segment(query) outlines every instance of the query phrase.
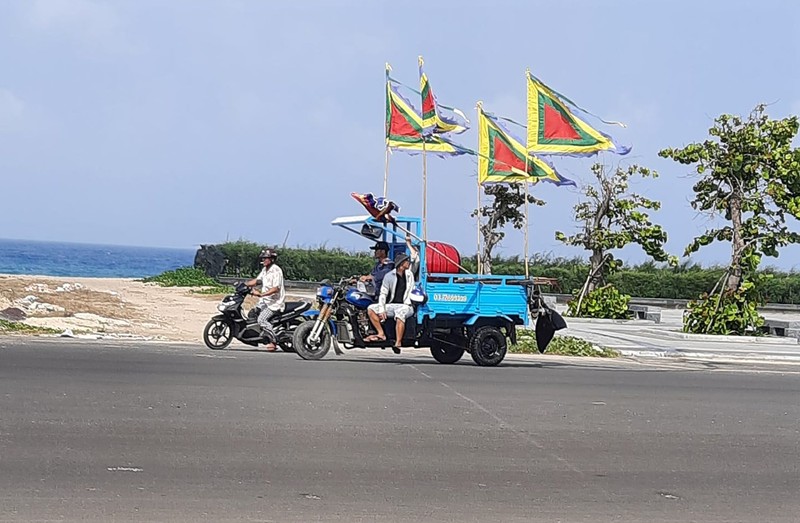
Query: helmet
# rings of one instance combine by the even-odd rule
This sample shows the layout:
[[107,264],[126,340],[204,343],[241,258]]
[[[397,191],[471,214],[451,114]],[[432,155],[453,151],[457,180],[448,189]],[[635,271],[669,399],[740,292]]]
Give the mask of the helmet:
[[409,297],[412,302],[422,305],[427,302],[427,296],[422,288],[421,284],[417,284],[412,290]]
[[270,258],[274,260],[278,255],[277,251],[274,250],[269,248],[264,248],[261,252],[259,256],[259,260],[263,260],[266,258]]

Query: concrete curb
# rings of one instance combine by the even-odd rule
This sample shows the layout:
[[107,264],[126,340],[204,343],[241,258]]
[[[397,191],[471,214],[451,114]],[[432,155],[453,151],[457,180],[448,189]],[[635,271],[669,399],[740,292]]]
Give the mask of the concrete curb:
[[754,336],[733,336],[719,335],[693,334],[677,331],[657,329],[644,328],[642,332],[652,336],[670,339],[674,339],[690,341],[705,341],[727,343],[750,344],[789,345],[798,345],[798,339],[790,337]]

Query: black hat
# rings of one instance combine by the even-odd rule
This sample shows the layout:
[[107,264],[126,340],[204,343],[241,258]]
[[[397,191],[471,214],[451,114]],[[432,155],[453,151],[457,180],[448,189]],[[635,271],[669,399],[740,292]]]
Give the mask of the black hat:
[[274,259],[278,257],[278,253],[274,250],[269,248],[264,248],[261,252],[258,259],[262,260],[266,258],[270,258],[274,260]]
[[405,253],[401,253],[397,255],[396,256],[394,260],[394,265],[396,268],[398,267],[404,262],[409,260],[409,256]]
[[370,247],[370,250],[383,250],[387,252],[389,251],[389,246],[387,242],[383,241],[379,241],[372,247]]

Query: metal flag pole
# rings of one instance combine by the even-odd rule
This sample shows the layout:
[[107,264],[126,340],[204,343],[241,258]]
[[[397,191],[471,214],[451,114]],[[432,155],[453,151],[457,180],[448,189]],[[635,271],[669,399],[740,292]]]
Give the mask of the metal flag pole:
[[423,226],[423,241],[427,242],[427,172],[426,149],[426,138],[423,132],[421,133],[422,141],[422,153],[423,175],[423,210],[422,214]]
[[[528,204],[529,196],[528,181],[527,177],[529,176],[529,153],[528,149],[529,145],[526,135],[525,162],[525,178],[523,182],[525,185],[525,199],[524,204],[525,208],[524,219],[524,224],[525,228],[524,235],[524,250],[525,276],[527,280],[529,277],[529,261],[528,257],[529,241],[529,216],[528,212],[529,202]],[[528,81],[528,77],[530,70],[526,68],[526,82]],[[530,100],[527,100],[527,93],[526,98],[529,112]]]
[[[383,197],[387,198],[388,183],[390,150],[389,145],[389,122],[387,118],[385,122],[386,149],[385,150],[385,167],[383,189]],[[386,90],[386,110],[389,111],[389,106],[391,102],[391,97],[389,82],[389,73],[391,70],[390,64],[386,61],[385,66],[386,82],[385,86]]]
[[[481,250],[482,246],[481,237],[481,194],[480,163],[480,159],[478,160],[477,177],[477,197],[476,220],[477,249],[476,253],[477,271],[478,275],[483,275],[483,270],[481,260]],[[476,104],[477,115],[479,126],[481,121],[482,101],[478,101]]]
[[[524,207],[525,205],[524,221],[524,250],[525,276],[527,280],[529,277],[529,205],[529,186],[527,178],[522,182],[525,186]],[[526,149],[525,173],[528,173],[529,156]]]
[[385,150],[385,169],[383,187],[383,198],[387,198],[388,181],[389,169],[389,163],[390,149],[387,142]]

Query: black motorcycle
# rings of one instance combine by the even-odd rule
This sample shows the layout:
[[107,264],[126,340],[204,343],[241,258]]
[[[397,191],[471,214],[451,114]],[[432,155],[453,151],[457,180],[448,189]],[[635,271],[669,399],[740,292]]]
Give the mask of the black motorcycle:
[[[252,289],[243,282],[237,282],[234,287],[234,293],[225,297],[217,307],[221,314],[215,316],[209,321],[204,330],[203,337],[206,346],[213,350],[226,349],[235,338],[245,344],[256,347],[260,344],[267,344],[270,340],[265,337],[257,323],[257,313],[254,307],[248,315],[244,314],[242,308],[245,299]],[[276,338],[276,345],[286,352],[293,352],[293,335],[295,330],[304,320],[303,313],[310,309],[312,303],[306,302],[286,302],[284,310],[270,318],[270,322],[273,326]]]

